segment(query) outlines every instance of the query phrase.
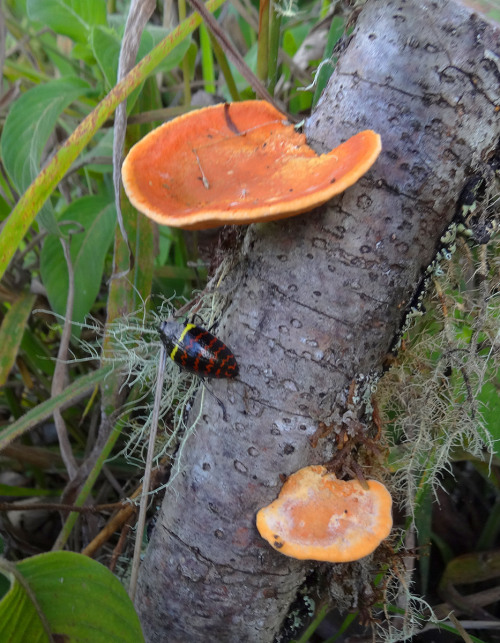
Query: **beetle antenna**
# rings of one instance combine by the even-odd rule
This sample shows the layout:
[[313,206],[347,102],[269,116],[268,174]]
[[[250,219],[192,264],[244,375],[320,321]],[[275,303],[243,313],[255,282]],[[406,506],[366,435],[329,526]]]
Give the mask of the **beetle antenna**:
[[226,423],[227,422],[227,418],[225,406],[222,401],[216,396],[214,392],[210,390],[204,380],[202,378],[202,383],[206,390],[214,397],[221,408],[222,409],[223,419]]

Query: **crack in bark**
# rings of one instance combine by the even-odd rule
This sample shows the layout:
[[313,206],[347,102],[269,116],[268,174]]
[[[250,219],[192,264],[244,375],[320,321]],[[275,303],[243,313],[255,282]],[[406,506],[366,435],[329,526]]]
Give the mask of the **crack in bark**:
[[[257,404],[260,404],[266,408],[271,410],[276,411],[284,415],[307,420],[315,420],[310,415],[306,414],[302,414],[292,411],[289,409],[276,406],[272,405],[269,401],[261,399],[253,398],[248,398],[248,400],[253,402]],[[296,392],[299,393],[299,391]]]
[[[198,547],[189,545],[176,533],[164,526],[163,527],[164,531],[174,540],[175,540],[192,553],[195,558],[200,562],[214,569],[217,569],[217,573],[222,576],[220,570],[224,571],[224,575],[239,574],[251,576],[254,576],[254,571],[236,567],[231,565],[218,563],[207,556],[201,553]],[[284,577],[287,573],[286,570],[282,573],[274,573],[269,570],[262,570],[261,573],[278,578]],[[195,581],[188,575],[185,576],[193,582],[200,582],[199,580]]]
[[[328,315],[326,312],[309,305],[285,293],[277,284],[265,279],[259,275],[255,277],[263,284],[271,288],[287,301],[291,302],[304,309],[314,313],[319,316],[333,321],[339,324],[349,327],[350,324],[332,315]],[[249,329],[262,334],[262,332],[248,326]],[[275,339],[264,335],[262,335],[268,339]],[[300,357],[297,353],[297,358],[301,358]],[[283,350],[289,350],[288,348]]]

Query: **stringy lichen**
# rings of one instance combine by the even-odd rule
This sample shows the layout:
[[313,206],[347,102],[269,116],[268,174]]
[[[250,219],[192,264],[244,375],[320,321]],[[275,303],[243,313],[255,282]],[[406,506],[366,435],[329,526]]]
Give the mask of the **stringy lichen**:
[[[472,248],[462,241],[460,250],[434,281],[434,288],[425,303],[428,311],[411,330],[393,366],[380,381],[376,397],[383,417],[385,439],[390,448],[389,464],[397,499],[410,521],[405,540],[419,526],[415,524],[415,511],[425,488],[432,488],[435,494],[442,485],[443,473],[452,472],[452,463],[468,457],[487,464],[498,447],[484,416],[485,407],[480,398],[486,383],[498,382],[500,363],[500,301],[497,296],[499,277],[498,240],[487,245]],[[403,616],[395,616],[386,609],[386,619],[377,622],[376,639],[385,643],[407,639],[427,622],[436,620],[425,601],[412,593],[411,569],[415,565],[410,561],[407,573],[388,568],[384,581],[386,588],[384,603],[402,609]]]
[[[153,413],[153,391],[158,372],[161,343],[158,328],[162,321],[178,314],[170,300],[162,299],[156,309],[149,310],[145,303],[136,311],[109,324],[106,329],[105,349],[100,341],[96,344],[80,341],[80,345],[90,360],[100,360],[104,363],[113,363],[114,369],[123,372],[124,380],[121,386],[130,388],[127,403],[122,407],[117,423],[121,424],[125,440],[121,450],[114,457],[124,457],[133,464],[142,468],[146,460],[148,439]],[[194,419],[187,416],[201,379],[181,369],[173,362],[167,358],[159,416],[159,429],[157,435],[154,462],[158,463],[167,456],[174,468],[168,482],[150,493],[155,492],[171,483],[181,466],[181,456],[186,437],[195,429],[202,408]],[[204,326],[209,327],[219,317],[226,304],[227,294],[220,285],[231,263],[227,261],[220,265],[211,283],[219,286],[213,290],[206,288],[204,292],[196,297],[196,304],[179,319],[191,318],[194,310]],[[90,322],[82,326],[92,330],[97,337],[102,337],[102,329]]]
[[[429,312],[411,332],[411,338],[391,369],[380,382],[377,395],[378,402],[389,424],[386,436],[391,449],[391,466],[408,515],[413,514],[417,492],[424,481],[436,490],[440,485],[440,473],[451,468],[451,463],[460,456],[460,449],[483,461],[488,460],[494,449],[494,440],[484,422],[480,394],[485,383],[495,378],[499,368],[499,354],[500,340],[498,300],[483,288],[469,289],[457,288],[452,273],[464,269],[459,258],[440,280],[428,306]],[[489,289],[494,287],[491,281]]]

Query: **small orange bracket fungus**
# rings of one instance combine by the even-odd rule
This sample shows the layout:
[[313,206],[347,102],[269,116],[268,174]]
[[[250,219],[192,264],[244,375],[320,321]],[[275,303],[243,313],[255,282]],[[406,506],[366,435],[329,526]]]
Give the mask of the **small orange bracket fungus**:
[[262,537],[281,553],[296,559],[324,561],[336,563],[358,560],[373,552],[389,534],[392,527],[391,496],[383,484],[374,480],[367,480],[368,490],[364,489],[358,480],[341,481],[321,465],[305,467],[289,477],[283,486],[278,499],[257,513],[257,527]]
[[158,127],[132,147],[122,166],[122,179],[128,198],[137,209],[160,224],[189,229],[203,229],[228,224],[246,224],[259,221],[270,221],[302,213],[324,203],[353,184],[371,167],[381,151],[380,135],[370,130],[360,132],[327,154],[318,155],[307,145],[305,135],[298,133],[282,113],[265,101],[245,101],[217,105],[188,113]]

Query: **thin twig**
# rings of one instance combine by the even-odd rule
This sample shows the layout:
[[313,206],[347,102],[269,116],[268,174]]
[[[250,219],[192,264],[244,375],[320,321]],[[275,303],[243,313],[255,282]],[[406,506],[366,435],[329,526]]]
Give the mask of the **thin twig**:
[[[120,51],[117,78],[117,84],[127,75],[134,66],[142,32],[155,8],[155,0],[133,0],[129,9]],[[128,249],[129,255],[129,269],[133,268],[133,254],[123,219],[121,207],[121,169],[127,122],[127,116],[126,111],[127,101],[125,100],[118,104],[115,112],[113,144],[113,184],[115,192],[115,205],[118,223],[122,237]]]
[[126,507],[131,506],[130,501],[126,500],[113,503],[109,503],[87,506],[77,506],[73,504],[60,504],[56,502],[52,503],[45,502],[35,503],[24,503],[0,502],[0,511],[27,511],[40,510],[76,512],[82,513],[95,514],[105,511],[110,511],[119,510]]
[[145,524],[147,508],[149,500],[149,492],[153,459],[156,439],[162,394],[163,394],[163,384],[166,360],[166,351],[162,344],[160,352],[153,410],[152,414],[148,449],[143,480],[143,492],[136,529],[136,536],[129,589],[129,595],[132,601],[134,601],[137,585],[142,543],[142,536]]
[[107,523],[93,539],[80,553],[92,557],[98,550],[102,546],[107,542],[118,529],[122,529],[124,524],[130,520],[137,512],[137,506],[132,501],[142,493],[142,485],[140,485],[129,498],[122,508],[109,519]]
[[194,148],[193,150],[192,150],[196,158],[196,160],[202,176],[202,181],[204,186],[206,190],[210,189],[210,185],[208,179],[207,179],[202,167],[199,157]]
[[113,550],[111,559],[109,565],[109,570],[114,572],[117,563],[120,556],[123,552],[127,539],[128,535],[132,529],[132,517],[129,517],[125,524],[123,525],[118,542]]
[[451,611],[448,618],[457,630],[465,643],[473,643],[472,639],[466,631],[463,625]]
[[[194,8],[202,17],[205,23],[219,43],[227,55],[260,98],[269,102],[280,111],[283,112],[285,108],[273,97],[272,97],[263,84],[250,69],[244,59],[215,19],[209,12],[201,0],[188,0]],[[289,119],[293,118],[288,114]]]
[[[60,238],[68,270],[68,293],[65,314],[65,321],[62,332],[54,373],[51,390],[51,395],[56,396],[64,390],[67,382],[67,366],[68,352],[71,335],[71,320],[73,315],[74,293],[74,272],[70,254],[70,246],[68,240]],[[54,420],[62,458],[70,479],[74,479],[78,469],[78,465],[72,451],[65,423],[59,408],[56,408],[53,413]]]

